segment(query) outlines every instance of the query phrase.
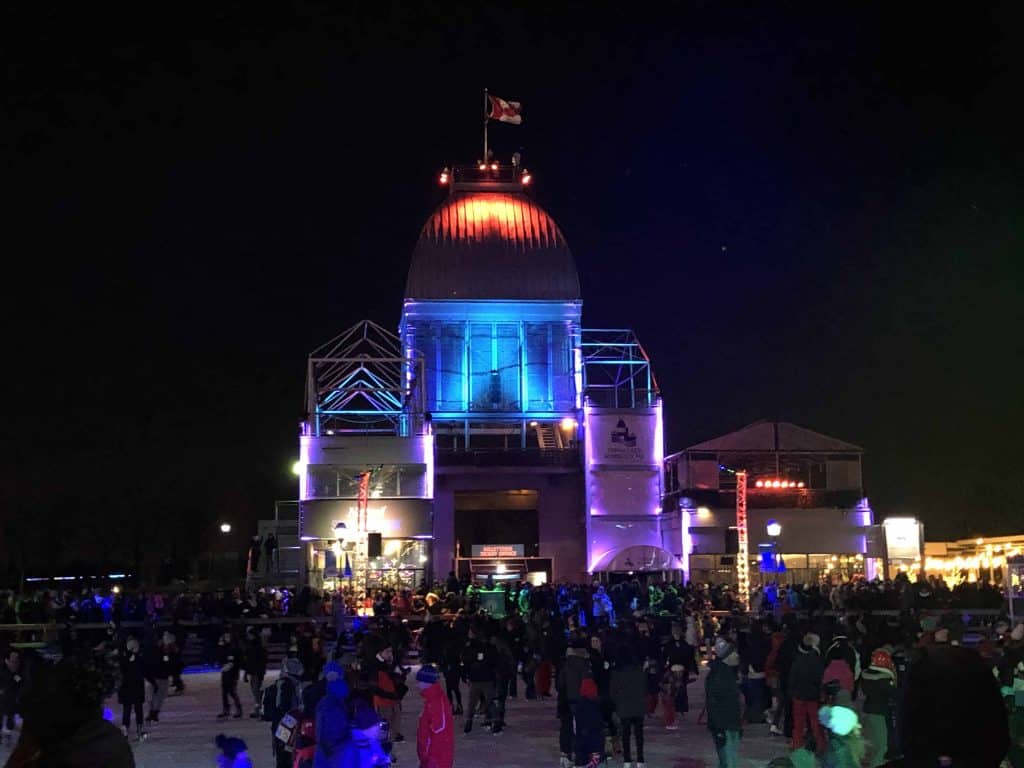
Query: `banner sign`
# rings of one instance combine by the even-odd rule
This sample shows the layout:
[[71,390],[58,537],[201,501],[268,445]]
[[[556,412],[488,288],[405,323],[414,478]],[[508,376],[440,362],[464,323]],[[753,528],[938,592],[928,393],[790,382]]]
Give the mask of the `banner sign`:
[[504,558],[523,557],[525,546],[522,544],[487,544],[485,545],[472,545],[471,550],[473,557],[496,558]]

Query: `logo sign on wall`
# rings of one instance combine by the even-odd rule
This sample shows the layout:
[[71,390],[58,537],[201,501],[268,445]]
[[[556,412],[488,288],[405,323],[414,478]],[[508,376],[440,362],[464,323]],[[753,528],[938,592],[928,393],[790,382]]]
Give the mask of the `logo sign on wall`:
[[649,464],[655,455],[654,449],[655,415],[638,415],[622,417],[617,415],[599,416],[592,414],[590,418],[591,438],[596,462],[623,465]]

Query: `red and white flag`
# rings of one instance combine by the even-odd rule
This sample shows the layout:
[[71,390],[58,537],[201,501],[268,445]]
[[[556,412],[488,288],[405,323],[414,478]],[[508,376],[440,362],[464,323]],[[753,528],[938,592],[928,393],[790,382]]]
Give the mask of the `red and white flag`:
[[490,102],[490,112],[487,118],[513,124],[521,124],[522,120],[521,111],[521,103],[514,101],[507,101],[497,97],[488,94],[488,98]]

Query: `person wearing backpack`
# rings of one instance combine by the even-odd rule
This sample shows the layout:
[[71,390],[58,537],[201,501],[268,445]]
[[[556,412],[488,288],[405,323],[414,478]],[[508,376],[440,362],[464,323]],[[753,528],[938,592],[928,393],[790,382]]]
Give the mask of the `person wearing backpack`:
[[304,671],[301,662],[294,658],[286,658],[282,663],[281,674],[274,684],[264,689],[261,699],[262,719],[271,724],[272,749],[275,759],[275,768],[292,768],[292,756],[288,748],[290,738],[281,739],[279,733],[282,722],[291,711],[301,706],[301,679]]

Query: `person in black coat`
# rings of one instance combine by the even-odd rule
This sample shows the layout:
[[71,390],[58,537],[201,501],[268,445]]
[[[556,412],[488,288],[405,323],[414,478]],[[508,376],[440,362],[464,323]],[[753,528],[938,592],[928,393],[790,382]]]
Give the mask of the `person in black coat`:
[[237,690],[238,683],[243,664],[243,656],[241,648],[231,632],[224,632],[218,642],[217,659],[221,669],[222,712],[218,715],[218,719],[228,718],[229,714],[229,700],[235,704],[235,719],[242,717],[242,709]]
[[604,747],[604,723],[598,698],[598,686],[592,678],[584,678],[581,683],[578,696],[571,707],[575,728],[573,743],[575,755],[575,766],[597,767],[603,759]]
[[711,662],[708,675],[705,681],[705,703],[707,715],[707,725],[712,734],[718,755],[720,768],[736,768],[738,759],[738,748],[742,725],[737,669],[739,662],[739,655],[735,647],[722,638],[715,645],[716,658]]
[[118,691],[118,700],[122,705],[122,731],[126,737],[131,725],[131,715],[134,710],[138,738],[143,740],[146,736],[143,723],[143,706],[145,699],[145,671],[143,658],[140,652],[139,641],[133,637],[129,637],[119,655],[121,675],[121,681]]
[[249,717],[256,719],[260,716],[259,710],[263,684],[267,668],[268,659],[263,637],[260,632],[251,632],[246,646],[244,664],[254,702],[254,708]]
[[150,707],[146,722],[159,722],[159,713],[167,696],[173,664],[170,649],[173,644],[173,639],[169,633],[165,633],[158,642],[149,646],[144,654],[144,664],[146,680],[151,684]]

